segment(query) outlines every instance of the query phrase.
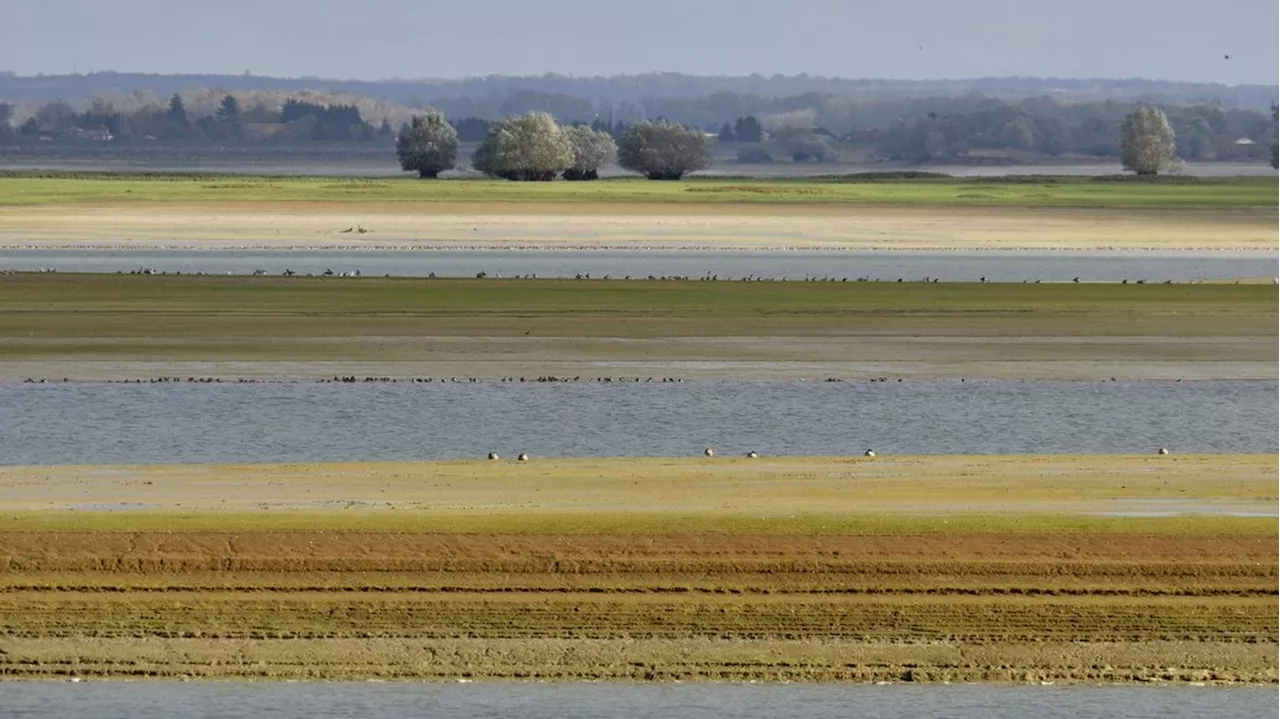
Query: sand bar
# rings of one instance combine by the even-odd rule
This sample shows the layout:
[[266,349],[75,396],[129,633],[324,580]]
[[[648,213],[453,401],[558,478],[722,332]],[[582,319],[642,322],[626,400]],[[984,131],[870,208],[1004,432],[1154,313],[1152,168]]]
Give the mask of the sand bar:
[[871,205],[765,205],[634,203],[476,202],[387,203],[353,202],[277,202],[123,203],[99,205],[0,206],[0,250],[31,249],[350,249],[375,250],[470,249],[697,249],[930,250],[1116,250],[1269,252],[1275,250],[1275,216],[1256,209],[1078,209],[998,207],[891,207]]

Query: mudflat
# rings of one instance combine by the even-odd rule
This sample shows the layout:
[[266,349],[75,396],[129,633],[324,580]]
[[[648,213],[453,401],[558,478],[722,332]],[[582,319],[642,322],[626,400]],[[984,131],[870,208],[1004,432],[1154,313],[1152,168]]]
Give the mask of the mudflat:
[[806,379],[877,377],[1048,379],[1266,379],[1276,378],[1276,288],[1270,285],[976,284],[658,280],[437,280],[397,278],[164,276],[0,274],[0,336],[7,338],[0,373],[2,379],[100,380],[195,377],[311,380],[337,376],[408,378],[639,377]]
[[241,466],[11,467],[0,470],[0,676],[368,678],[730,679],[896,681],[1180,681],[1271,683],[1277,681],[1274,455],[609,459]]

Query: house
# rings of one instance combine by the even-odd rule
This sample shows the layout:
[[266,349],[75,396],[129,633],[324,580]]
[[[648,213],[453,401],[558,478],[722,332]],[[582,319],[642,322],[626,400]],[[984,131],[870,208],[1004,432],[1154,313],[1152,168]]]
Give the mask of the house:
[[94,128],[85,129],[81,128],[73,128],[67,133],[70,138],[100,142],[110,141],[114,138],[107,128],[99,126]]

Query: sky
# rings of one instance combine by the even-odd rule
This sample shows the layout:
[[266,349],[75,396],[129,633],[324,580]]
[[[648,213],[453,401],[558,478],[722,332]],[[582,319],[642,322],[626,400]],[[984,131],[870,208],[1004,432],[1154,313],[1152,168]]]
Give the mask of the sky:
[[1273,0],[886,0],[875,2],[821,0],[233,0],[0,0],[0,69],[24,75],[98,71],[239,74],[350,79],[429,78],[556,73],[575,76],[677,72],[702,75],[799,74],[860,78],[945,79],[1002,76],[1141,78],[1202,82],[1277,84],[1277,1]]

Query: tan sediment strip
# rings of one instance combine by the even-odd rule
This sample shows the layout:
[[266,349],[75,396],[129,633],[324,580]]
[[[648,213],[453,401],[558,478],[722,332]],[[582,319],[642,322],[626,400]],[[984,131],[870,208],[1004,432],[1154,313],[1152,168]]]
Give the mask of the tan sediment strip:
[[[1277,679],[1277,548],[1274,519],[1233,516],[1274,512],[1274,455],[1167,456],[1136,457],[971,457],[555,460],[301,465],[3,468],[0,477],[0,678],[88,677],[739,680],[1275,683]],[[1091,513],[1153,513],[1167,518],[1093,517]]]
[[1250,210],[1180,210],[1174,214],[1152,210],[894,207],[867,205],[737,205],[657,203],[450,203],[319,203],[313,202],[231,203],[183,203],[0,207],[0,249],[358,249],[371,250],[472,249],[836,249],[879,250],[1193,250],[1267,252],[1275,249],[1274,219]]
[[387,638],[226,640],[195,638],[126,639],[87,637],[70,639],[7,640],[10,662],[0,661],[0,678],[103,677],[124,678],[453,680],[463,678],[575,680],[849,681],[982,682],[1139,682],[1276,683],[1276,670],[1256,645],[1175,640],[1146,642],[993,642],[978,644],[944,641],[914,643],[702,637],[677,640],[641,638],[601,639],[555,638],[524,639],[458,638],[435,640]]
[[1136,643],[1050,641],[969,643],[950,641],[908,643],[706,637],[675,640],[643,638],[595,639],[565,638],[507,639],[463,637],[446,639],[392,638],[223,640],[219,639],[150,637],[139,639],[85,637],[70,639],[6,640],[9,660],[0,659],[0,680],[69,677],[234,679],[318,679],[453,680],[458,679],[694,681],[996,682],[1127,683],[1131,682],[1276,683],[1276,668],[1254,644],[1175,640]]

